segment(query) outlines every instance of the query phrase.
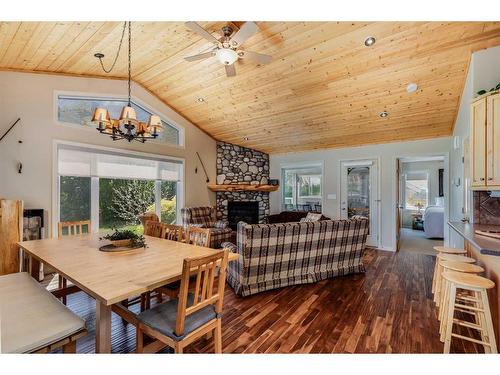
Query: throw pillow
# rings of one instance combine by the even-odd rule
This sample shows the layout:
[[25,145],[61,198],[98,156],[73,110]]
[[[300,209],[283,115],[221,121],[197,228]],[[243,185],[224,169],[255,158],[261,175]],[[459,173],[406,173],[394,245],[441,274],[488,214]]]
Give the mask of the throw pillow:
[[306,217],[307,221],[313,222],[315,221],[319,221],[321,218],[322,214],[320,213],[314,213],[308,212]]

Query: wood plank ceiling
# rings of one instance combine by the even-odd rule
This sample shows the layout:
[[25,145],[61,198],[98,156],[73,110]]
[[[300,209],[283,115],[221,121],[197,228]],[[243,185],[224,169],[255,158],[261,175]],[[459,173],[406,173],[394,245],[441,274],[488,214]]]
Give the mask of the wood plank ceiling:
[[[226,78],[223,66],[214,58],[196,62],[185,62],[182,57],[206,51],[211,44],[186,28],[182,22],[132,22],[133,38],[132,44],[133,79],[214,138],[272,153],[288,152],[430,138],[451,135],[472,51],[500,45],[500,23],[468,22],[324,22],[258,22],[260,31],[242,45],[245,49],[272,55],[274,61],[262,67],[250,62],[237,62],[237,77]],[[122,53],[113,72],[105,75],[93,54],[103,52],[108,66],[116,51],[122,31],[121,22],[2,22],[0,26],[0,70],[39,72],[113,78],[126,78],[126,53]],[[202,26],[215,35],[226,22],[199,22]],[[405,87],[413,81],[419,85],[417,93],[408,94]],[[372,47],[365,47],[364,41],[367,36],[374,36],[377,41]],[[384,110],[390,114],[387,118],[380,118],[379,113]]]

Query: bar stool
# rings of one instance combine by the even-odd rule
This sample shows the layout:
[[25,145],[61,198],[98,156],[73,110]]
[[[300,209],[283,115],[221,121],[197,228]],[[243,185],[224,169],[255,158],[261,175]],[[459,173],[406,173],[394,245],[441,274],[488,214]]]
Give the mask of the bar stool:
[[[451,341],[453,337],[462,339],[483,345],[485,353],[497,353],[495,337],[489,304],[487,293],[487,289],[491,289],[495,286],[494,282],[486,278],[472,274],[453,271],[446,271],[441,275],[446,282],[447,287],[445,292],[446,296],[443,300],[444,306],[442,307],[444,311],[443,317],[444,331],[444,353],[450,353]],[[481,335],[481,340],[453,333],[453,325],[455,324],[479,331]],[[471,315],[475,317],[474,323],[454,318],[455,311],[460,311]],[[457,289],[469,292],[471,296],[467,301],[461,300],[457,301]]]
[[[440,261],[440,265],[442,272],[451,271],[466,273],[475,274],[479,274],[485,271],[481,266],[469,263],[465,263],[454,261]],[[446,280],[442,279],[441,281],[440,296],[441,299],[439,305],[441,308],[438,308],[438,319],[441,323],[443,320],[444,309],[442,307],[444,302],[446,292],[447,284]],[[465,300],[466,301],[470,299],[470,296],[466,293],[457,293],[457,299]],[[444,331],[444,327],[442,323],[440,326],[440,333]]]
[[475,259],[461,255],[445,254],[438,254],[436,257],[436,264],[437,268],[435,276],[434,289],[434,301],[439,308],[440,301],[441,279],[442,267],[441,269],[440,262],[443,261],[452,261],[464,263],[475,263]]
[[[462,249],[445,247],[443,246],[436,246],[432,248],[439,253],[437,254],[456,254],[454,255],[466,254],[466,250]],[[433,280],[432,287],[432,293],[436,292],[435,291],[436,282],[437,278],[436,279],[438,267],[438,261],[436,258],[436,262],[435,264]]]

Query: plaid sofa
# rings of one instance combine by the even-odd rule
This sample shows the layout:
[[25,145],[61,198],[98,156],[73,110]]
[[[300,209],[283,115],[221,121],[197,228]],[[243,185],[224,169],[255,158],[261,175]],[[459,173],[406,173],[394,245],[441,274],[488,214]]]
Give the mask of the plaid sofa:
[[269,290],[292,285],[310,283],[336,276],[354,273],[364,272],[363,257],[369,225],[366,219],[354,220],[325,220],[313,222],[250,225],[243,222],[238,223],[237,234],[237,245],[229,243],[222,244],[241,255],[238,261],[230,262],[228,266],[227,280],[238,295],[246,296]]
[[211,236],[210,247],[213,248],[219,249],[224,241],[231,241],[232,231],[228,226],[228,222],[224,221],[218,221],[215,219],[216,215],[216,211],[215,207],[205,206],[207,207],[187,207],[181,209],[182,224],[184,229],[186,229],[190,226],[194,226],[206,228],[210,228]]

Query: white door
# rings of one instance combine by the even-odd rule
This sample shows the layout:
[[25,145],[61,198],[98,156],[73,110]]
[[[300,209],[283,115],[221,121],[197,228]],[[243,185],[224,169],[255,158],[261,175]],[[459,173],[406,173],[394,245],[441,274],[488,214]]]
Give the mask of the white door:
[[378,165],[377,160],[365,160],[357,161],[342,161],[341,166],[341,218],[348,219],[355,215],[359,215],[367,217],[370,222],[369,234],[366,245],[379,247],[379,204],[380,202],[378,188]]

